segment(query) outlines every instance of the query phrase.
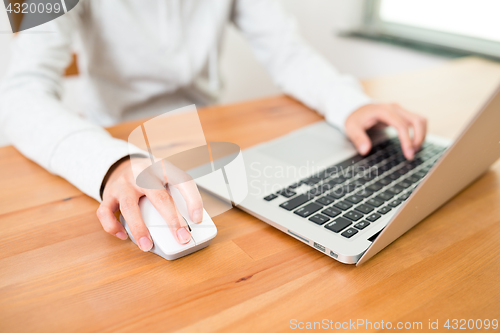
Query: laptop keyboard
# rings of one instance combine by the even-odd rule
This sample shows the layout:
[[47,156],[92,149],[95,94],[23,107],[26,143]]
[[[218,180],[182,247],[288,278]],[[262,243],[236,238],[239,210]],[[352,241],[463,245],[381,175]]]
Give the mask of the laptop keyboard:
[[402,152],[399,140],[395,138],[383,142],[374,146],[367,156],[357,155],[341,163],[331,166],[312,176],[295,183],[263,198],[267,201],[271,201],[281,196],[289,199],[278,206],[302,218],[309,223],[315,223],[332,232],[337,233],[346,238],[354,237],[359,231],[369,227],[384,215],[395,209],[410,196],[412,192],[443,153],[445,148],[426,142],[417,153],[412,161],[407,161]]

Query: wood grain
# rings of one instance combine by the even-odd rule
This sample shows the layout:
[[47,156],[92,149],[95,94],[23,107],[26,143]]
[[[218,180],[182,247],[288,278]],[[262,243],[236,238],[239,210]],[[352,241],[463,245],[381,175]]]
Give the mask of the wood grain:
[[64,76],[68,77],[69,76],[78,76],[79,74],[78,59],[76,54],[74,52],[72,55],[70,64],[65,70]]
[[[341,264],[235,208],[215,218],[219,233],[209,247],[193,255],[171,262],[149,253],[143,253],[129,241],[121,241],[103,232],[95,215],[98,204],[58,177],[50,174],[24,157],[12,147],[0,148],[0,332],[106,331],[110,332],[227,331],[267,332],[289,330],[291,318],[304,322],[325,319],[342,322],[360,318],[374,322],[421,321],[425,328],[429,320],[464,319],[500,319],[500,170],[500,163],[496,163],[485,175],[364,265],[357,267]],[[431,132],[453,138],[500,81],[500,64],[474,58],[467,58],[427,70],[364,82],[366,89],[374,98],[385,101],[391,100],[429,117]],[[280,96],[236,105],[215,106],[198,110],[207,141],[230,141],[246,148],[321,119],[316,113],[288,97]],[[108,130],[113,136],[124,139],[140,122],[123,123]]]

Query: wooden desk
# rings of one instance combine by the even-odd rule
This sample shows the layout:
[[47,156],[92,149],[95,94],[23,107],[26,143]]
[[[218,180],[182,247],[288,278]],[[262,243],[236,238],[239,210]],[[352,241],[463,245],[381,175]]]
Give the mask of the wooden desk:
[[[289,329],[291,318],[303,322],[325,319],[342,322],[359,319],[375,322],[421,322],[427,327],[429,319],[444,324],[446,319],[500,319],[500,163],[443,207],[361,267],[341,264],[241,211],[234,209],[215,218],[219,233],[210,247],[196,254],[171,262],[141,251],[129,241],[121,241],[105,233],[95,215],[98,204],[62,179],[52,175],[24,157],[12,147],[0,148],[0,332],[33,331],[59,332],[76,331],[107,331],[164,332],[174,330],[199,331],[276,331]],[[438,68],[364,82],[369,94],[381,100],[392,100],[429,117],[431,132],[452,137],[500,81],[500,64],[471,58],[451,62]],[[299,127],[321,119],[317,114],[289,98],[276,97],[235,105],[210,107],[199,111],[208,141],[234,141],[244,148],[279,136]],[[116,137],[125,138],[138,122],[115,126],[109,130]]]

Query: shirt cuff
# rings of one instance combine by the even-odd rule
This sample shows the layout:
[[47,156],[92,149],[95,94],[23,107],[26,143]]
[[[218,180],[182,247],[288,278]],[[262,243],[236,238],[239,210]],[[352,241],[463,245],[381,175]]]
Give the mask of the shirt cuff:
[[58,146],[50,160],[50,170],[56,174],[66,179],[87,195],[101,202],[100,192],[101,184],[109,169],[112,165],[124,157],[134,154],[148,156],[147,153],[135,146],[130,144],[125,141],[113,138],[105,131],[99,131],[89,130],[75,133],[64,139]]
[[374,101],[360,90],[356,89],[343,89],[342,93],[336,94],[335,98],[326,103],[325,117],[327,122],[337,127],[341,131],[345,134],[345,123],[350,114],[365,105],[373,103]]

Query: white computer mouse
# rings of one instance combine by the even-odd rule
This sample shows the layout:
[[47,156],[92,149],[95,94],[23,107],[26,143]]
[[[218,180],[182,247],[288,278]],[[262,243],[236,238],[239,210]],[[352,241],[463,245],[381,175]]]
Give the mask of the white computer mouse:
[[[207,212],[203,209],[203,221],[197,225],[190,219],[185,201],[179,191],[174,187],[167,187],[167,189],[172,196],[179,212],[185,219],[191,230],[191,240],[186,244],[182,245],[177,242],[164,219],[161,216],[148,198],[142,197],[139,202],[139,206],[143,220],[148,228],[153,241],[153,247],[150,251],[168,260],[174,260],[202,249],[208,246],[217,233],[217,229]],[[124,218],[120,214],[120,220],[132,241],[137,244]]]

